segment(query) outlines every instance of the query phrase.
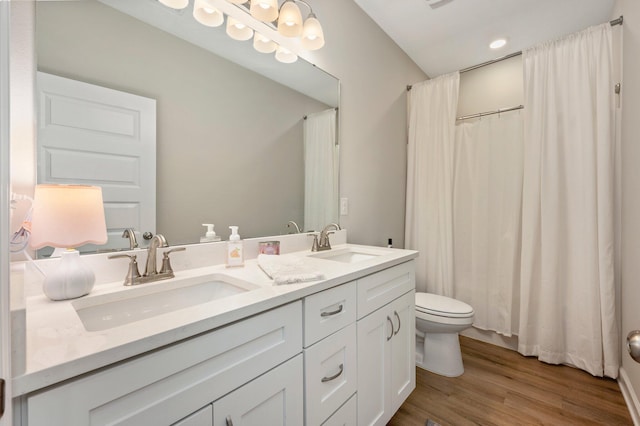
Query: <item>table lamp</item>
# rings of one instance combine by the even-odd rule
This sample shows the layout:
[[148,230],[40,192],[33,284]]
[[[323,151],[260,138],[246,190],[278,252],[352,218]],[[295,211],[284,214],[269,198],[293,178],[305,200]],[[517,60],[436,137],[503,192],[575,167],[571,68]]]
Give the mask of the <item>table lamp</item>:
[[37,249],[47,246],[68,249],[63,252],[57,269],[48,274],[43,285],[43,291],[51,300],[63,300],[75,298],[88,294],[95,284],[95,275],[80,258],[79,252],[74,248],[88,243],[103,244],[107,242],[106,226],[101,188],[96,186],[76,185],[45,185],[36,185],[33,206],[30,243],[32,248]]

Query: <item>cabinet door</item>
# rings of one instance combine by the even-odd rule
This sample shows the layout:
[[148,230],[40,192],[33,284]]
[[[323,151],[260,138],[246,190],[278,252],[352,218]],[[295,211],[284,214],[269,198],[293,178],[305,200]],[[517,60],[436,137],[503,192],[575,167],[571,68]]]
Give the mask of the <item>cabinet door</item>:
[[389,404],[388,390],[390,385],[390,369],[387,367],[391,353],[389,342],[393,337],[392,319],[387,308],[382,308],[357,322],[358,382],[357,399],[358,425],[384,425],[390,409]]
[[217,401],[213,405],[215,426],[276,426],[281,425],[298,426],[303,424],[303,366],[302,353],[294,358],[266,373],[243,386]]
[[393,338],[389,341],[391,348],[390,366],[391,370],[391,414],[395,413],[413,390],[415,389],[415,312],[414,308],[415,300],[414,291],[412,291],[397,299],[391,304],[388,312],[392,313],[392,318],[394,325],[394,333]]
[[200,410],[173,424],[172,426],[213,426],[213,409],[211,403]]

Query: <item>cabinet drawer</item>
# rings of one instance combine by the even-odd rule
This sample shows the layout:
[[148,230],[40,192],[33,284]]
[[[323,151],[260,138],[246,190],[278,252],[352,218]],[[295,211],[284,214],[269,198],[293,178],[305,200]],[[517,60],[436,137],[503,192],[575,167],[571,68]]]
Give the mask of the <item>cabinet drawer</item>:
[[321,426],[356,426],[357,422],[357,395],[354,395],[328,419]]
[[356,282],[354,281],[304,298],[304,347],[308,347],[325,337],[337,331],[355,321],[356,317]]
[[306,424],[310,426],[320,424],[341,406],[349,397],[355,393],[357,385],[356,323],[352,324],[305,350],[305,390]]
[[301,302],[295,302],[249,318],[119,364],[114,366],[27,397],[27,413],[29,426],[79,426],[108,424],[113,425],[162,425],[176,422],[288,359],[300,353],[302,348],[302,311]]
[[409,291],[415,289],[415,265],[413,260],[408,262],[401,264],[362,278],[357,281],[357,302],[358,306],[357,318],[360,319],[404,294]]

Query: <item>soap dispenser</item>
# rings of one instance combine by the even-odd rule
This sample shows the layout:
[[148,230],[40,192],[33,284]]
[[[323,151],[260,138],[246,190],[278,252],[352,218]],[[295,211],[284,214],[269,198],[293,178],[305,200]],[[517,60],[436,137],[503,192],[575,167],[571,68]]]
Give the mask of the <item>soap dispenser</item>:
[[243,242],[240,238],[240,236],[238,233],[238,226],[229,226],[232,232],[229,239],[227,250],[227,267],[243,266],[243,251]]
[[200,243],[221,241],[221,237],[217,236],[214,230],[214,224],[203,224],[201,225],[207,228],[205,235],[206,236],[201,237],[200,239]]

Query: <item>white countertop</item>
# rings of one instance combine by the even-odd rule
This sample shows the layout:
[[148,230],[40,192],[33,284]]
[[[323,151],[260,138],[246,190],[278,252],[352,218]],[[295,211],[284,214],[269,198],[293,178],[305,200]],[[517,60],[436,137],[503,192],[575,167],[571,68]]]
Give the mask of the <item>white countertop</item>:
[[[376,251],[378,256],[353,263],[344,263],[310,256],[311,252],[307,250],[284,254],[280,256],[305,257],[304,263],[323,273],[325,280],[297,284],[275,285],[258,266],[256,259],[247,260],[242,268],[226,268],[224,264],[181,270],[174,266],[176,280],[217,273],[226,275],[257,285],[257,289],[138,321],[100,331],[87,331],[70,301],[52,302],[42,294],[31,295],[25,298],[26,316],[26,336],[25,373],[13,378],[13,396],[19,396],[74,377],[214,329],[250,316],[302,298],[306,296],[379,271],[417,257],[416,251],[344,244],[334,246],[333,251],[349,248],[366,251]],[[120,281],[98,284],[86,298],[125,291],[142,286],[165,285],[173,280],[167,280],[125,288]]]

